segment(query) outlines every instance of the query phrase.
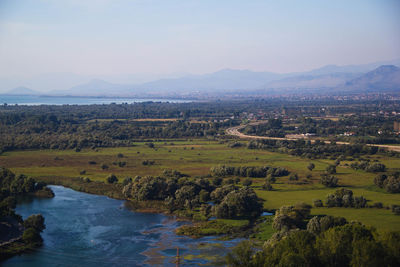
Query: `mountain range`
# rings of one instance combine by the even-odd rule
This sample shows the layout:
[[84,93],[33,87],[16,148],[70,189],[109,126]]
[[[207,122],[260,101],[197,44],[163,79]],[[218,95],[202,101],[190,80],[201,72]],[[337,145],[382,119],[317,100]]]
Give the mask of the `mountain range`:
[[341,89],[348,91],[358,91],[362,90],[366,92],[396,91],[400,91],[400,68],[393,65],[383,65],[359,77],[349,81],[345,83],[345,84]]
[[378,65],[383,62],[374,63],[363,65],[354,65],[344,66],[328,65],[321,68],[306,72],[281,74],[269,72],[257,72],[246,70],[225,69],[212,73],[200,75],[186,75],[182,77],[165,79],[160,79],[139,84],[125,84],[113,83],[100,79],[95,79],[72,87],[66,90],[55,90],[43,93],[24,87],[17,87],[7,93],[14,95],[34,95],[41,94],[61,96],[65,95],[80,96],[127,96],[131,97],[158,96],[217,95],[239,92],[243,93],[252,91],[263,92],[313,92],[317,90],[321,93],[325,91],[346,92],[377,92],[400,91],[400,68],[400,60],[388,62],[393,64]]
[[20,86],[22,87],[17,87],[6,93],[9,95],[38,95],[41,93],[39,92],[26,87]]

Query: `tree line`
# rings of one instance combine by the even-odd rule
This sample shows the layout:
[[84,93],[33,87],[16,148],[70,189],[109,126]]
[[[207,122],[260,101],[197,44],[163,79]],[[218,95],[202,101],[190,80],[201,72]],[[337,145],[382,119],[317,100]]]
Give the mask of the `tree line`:
[[357,144],[337,145],[335,142],[327,143],[317,140],[313,144],[311,141],[301,140],[267,140],[254,140],[249,142],[247,148],[250,149],[263,149],[287,154],[312,159],[339,159],[344,160],[348,159],[353,160],[354,158],[366,155],[372,155],[379,154],[400,157],[400,153],[392,151],[387,151],[384,149],[373,146],[369,146],[361,144]]
[[211,176],[224,177],[228,176],[251,177],[257,178],[266,177],[280,177],[289,175],[291,173],[285,168],[281,167],[261,166],[263,167],[247,166],[236,166],[220,165],[211,167],[210,172]]

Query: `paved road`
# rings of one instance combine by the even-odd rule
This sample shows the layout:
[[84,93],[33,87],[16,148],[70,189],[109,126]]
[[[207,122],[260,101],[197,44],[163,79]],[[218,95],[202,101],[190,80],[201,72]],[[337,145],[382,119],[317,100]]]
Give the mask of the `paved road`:
[[[249,124],[236,126],[226,129],[226,134],[236,136],[243,139],[257,139],[278,140],[297,140],[301,138],[283,138],[275,137],[259,136],[247,135],[243,133],[240,132],[240,130],[249,125],[256,125],[260,124],[267,123],[267,121],[257,121],[259,122],[254,122]],[[389,150],[400,152],[400,146],[389,145],[367,144],[369,146],[373,146],[385,148]],[[335,143],[341,145],[348,145],[351,143],[347,142],[341,142],[339,141]],[[312,144],[316,141],[312,139],[305,139],[311,141]],[[322,141],[328,144],[332,142],[329,141]]]

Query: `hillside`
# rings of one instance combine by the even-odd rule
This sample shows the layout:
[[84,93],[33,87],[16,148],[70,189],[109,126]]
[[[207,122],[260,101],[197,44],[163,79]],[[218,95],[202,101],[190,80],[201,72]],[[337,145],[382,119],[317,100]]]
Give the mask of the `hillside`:
[[400,68],[393,65],[383,65],[359,77],[347,82],[344,86],[337,88],[346,91],[369,92],[379,92],[400,91]]

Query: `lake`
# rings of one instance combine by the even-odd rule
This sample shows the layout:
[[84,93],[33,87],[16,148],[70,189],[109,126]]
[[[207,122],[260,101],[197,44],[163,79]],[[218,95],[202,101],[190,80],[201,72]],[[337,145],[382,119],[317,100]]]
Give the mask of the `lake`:
[[232,246],[236,245],[239,240],[220,241],[213,237],[194,239],[183,236],[177,236],[173,230],[186,222],[177,222],[173,217],[161,214],[133,212],[124,207],[124,201],[112,199],[107,197],[79,192],[59,186],[50,186],[55,193],[55,197],[51,199],[32,198],[17,205],[16,212],[26,218],[32,214],[42,214],[45,218],[46,228],[42,234],[44,245],[34,252],[14,257],[4,262],[2,266],[99,266],[175,266],[176,247],[179,247],[180,254],[183,258],[180,266],[215,266],[214,260],[220,260]]
[[19,105],[63,105],[67,104],[72,105],[79,105],[102,104],[109,104],[114,103],[118,104],[125,103],[131,104],[130,103],[151,101],[156,102],[163,102],[182,103],[191,102],[191,100],[164,99],[150,99],[128,98],[102,97],[77,97],[67,96],[63,97],[49,96],[30,96],[26,95],[22,96],[8,95],[0,95],[0,104],[6,103],[10,105],[18,104]]

